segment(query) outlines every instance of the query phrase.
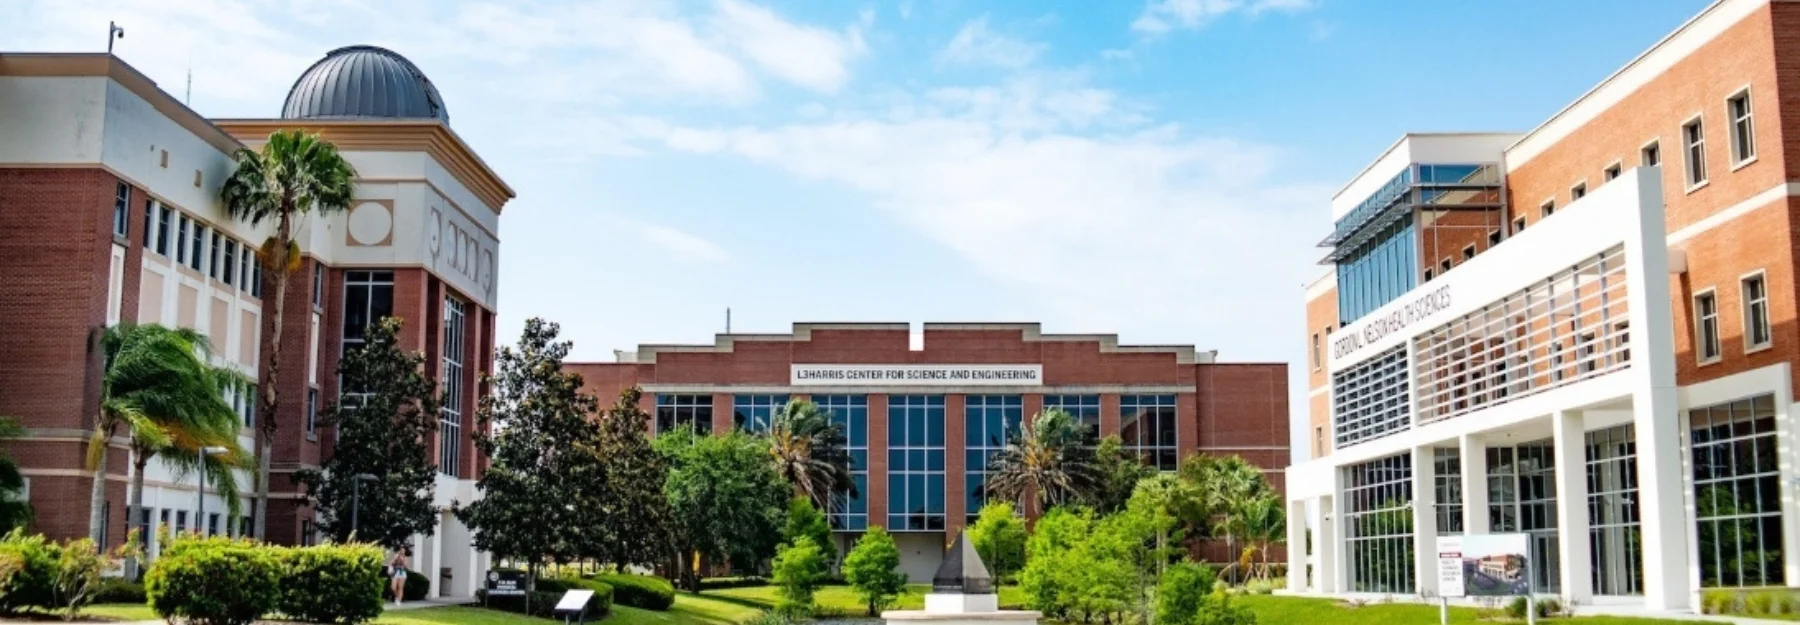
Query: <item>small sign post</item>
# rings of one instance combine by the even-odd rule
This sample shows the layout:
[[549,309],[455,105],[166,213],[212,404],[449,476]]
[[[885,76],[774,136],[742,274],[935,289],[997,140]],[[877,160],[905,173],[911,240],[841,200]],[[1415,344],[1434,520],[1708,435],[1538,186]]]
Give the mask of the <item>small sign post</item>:
[[1489,597],[1523,596],[1526,600],[1528,625],[1535,625],[1535,602],[1531,592],[1531,564],[1529,560],[1529,537],[1524,534],[1471,534],[1456,536],[1441,536],[1437,538],[1439,594],[1443,599],[1440,609],[1440,622],[1448,624],[1448,598],[1476,596]]
[[586,607],[594,595],[594,591],[588,590],[573,589],[567,591],[553,610],[553,614],[564,616],[564,625],[584,625]]

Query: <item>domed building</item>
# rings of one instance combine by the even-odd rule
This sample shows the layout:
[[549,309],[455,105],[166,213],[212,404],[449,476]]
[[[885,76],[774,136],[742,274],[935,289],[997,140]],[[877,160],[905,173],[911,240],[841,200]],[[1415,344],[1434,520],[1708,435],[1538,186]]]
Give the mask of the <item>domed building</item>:
[[291,88],[280,116],[285,119],[345,119],[360,120],[383,119],[436,119],[448,124],[449,116],[438,90],[419,68],[404,57],[390,50],[376,46],[358,45],[334,49],[302,73]]

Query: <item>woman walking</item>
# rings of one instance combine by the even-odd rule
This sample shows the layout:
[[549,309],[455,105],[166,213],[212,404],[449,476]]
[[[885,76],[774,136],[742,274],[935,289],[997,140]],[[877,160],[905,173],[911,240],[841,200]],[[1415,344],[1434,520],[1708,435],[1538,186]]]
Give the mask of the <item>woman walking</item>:
[[409,549],[403,548],[396,551],[389,562],[391,591],[396,605],[400,605],[403,601],[407,573]]

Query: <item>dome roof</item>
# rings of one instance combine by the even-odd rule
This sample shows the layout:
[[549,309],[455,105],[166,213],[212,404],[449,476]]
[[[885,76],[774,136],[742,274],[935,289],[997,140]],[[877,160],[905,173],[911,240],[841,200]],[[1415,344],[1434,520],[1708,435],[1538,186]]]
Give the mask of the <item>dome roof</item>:
[[300,75],[287,96],[282,113],[284,119],[351,119],[364,118],[437,119],[449,124],[448,114],[441,97],[433,84],[413,63],[391,50],[374,46],[359,45],[334,49]]

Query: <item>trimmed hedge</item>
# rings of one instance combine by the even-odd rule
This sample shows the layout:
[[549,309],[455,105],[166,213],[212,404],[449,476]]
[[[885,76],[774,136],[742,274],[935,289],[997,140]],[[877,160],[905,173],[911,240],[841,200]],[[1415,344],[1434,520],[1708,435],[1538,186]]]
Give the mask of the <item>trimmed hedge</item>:
[[618,604],[647,610],[666,611],[672,607],[675,599],[675,591],[673,586],[668,580],[652,576],[624,574],[597,574],[590,578],[612,586],[614,601]]
[[574,589],[594,590],[594,594],[587,605],[587,617],[595,621],[610,613],[614,597],[614,588],[603,582],[578,578],[545,578],[536,581],[535,590],[529,593],[529,603],[526,597],[509,596],[503,597],[486,597],[486,590],[477,590],[477,597],[487,608],[545,618],[552,618],[554,609],[566,591]]
[[[402,592],[405,601],[415,601],[424,600],[429,593],[430,587],[430,581],[423,573],[407,568],[407,575]],[[382,595],[386,599],[390,591],[391,580],[384,580]]]
[[93,603],[97,604],[116,603],[147,604],[147,595],[142,584],[132,582],[119,578],[107,578],[102,581],[100,588],[93,596]]
[[372,620],[382,613],[387,586],[381,574],[383,554],[379,546],[359,545],[331,545],[301,548],[273,548],[280,571],[280,593],[275,610],[290,618],[316,623],[360,623]]
[[276,606],[281,566],[272,550],[247,541],[221,537],[208,538],[188,537],[169,540],[145,578],[145,587],[150,605],[157,614],[167,620],[178,618],[201,625],[250,625]]

